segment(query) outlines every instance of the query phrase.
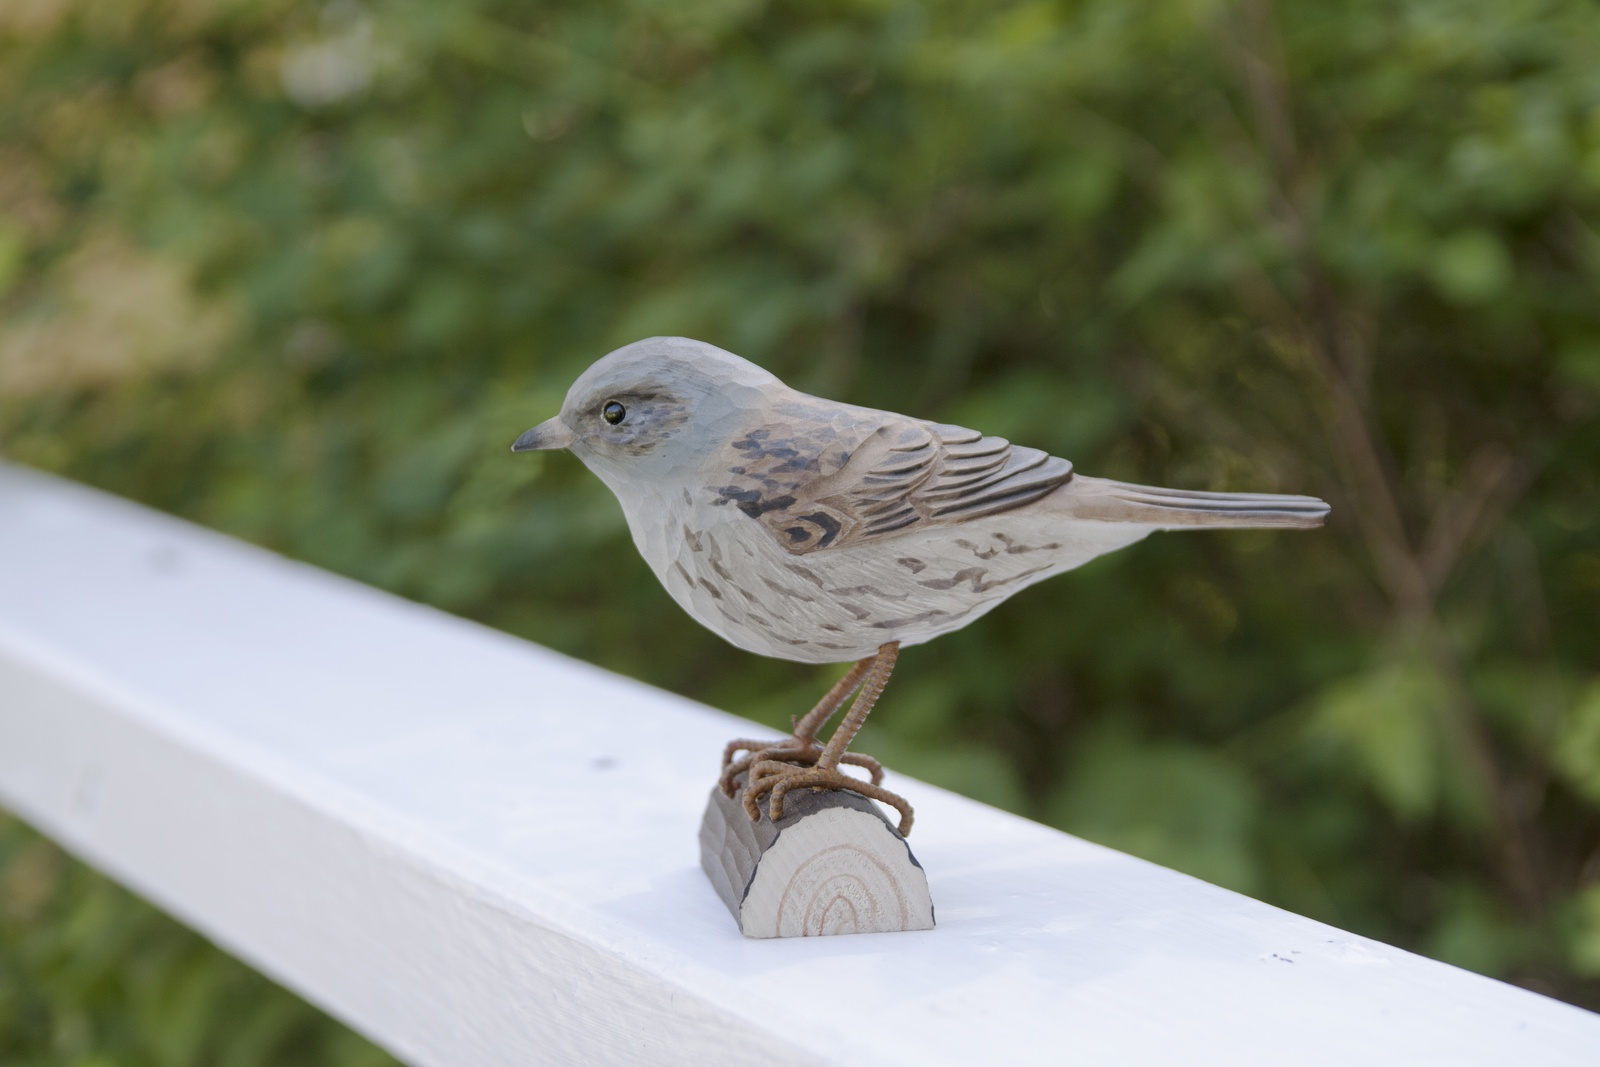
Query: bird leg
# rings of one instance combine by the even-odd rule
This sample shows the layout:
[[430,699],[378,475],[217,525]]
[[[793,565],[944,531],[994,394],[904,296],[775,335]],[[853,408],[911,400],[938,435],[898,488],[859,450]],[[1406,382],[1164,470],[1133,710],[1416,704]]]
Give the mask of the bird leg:
[[[768,814],[774,821],[782,817],[784,796],[794,788],[845,789],[892,806],[900,813],[899,831],[903,837],[909,833],[913,820],[912,808],[902,797],[881,788],[881,768],[874,762],[846,751],[886,686],[897,659],[899,642],[889,642],[881,647],[876,655],[860,661],[796,727],[794,736],[737,762],[748,766],[749,775],[742,803],[753,821],[760,818],[759,798],[769,792]],[[845,717],[824,748],[817,744],[815,734],[857,687],[860,691]],[[868,783],[838,769],[843,765],[867,766],[873,779]],[[734,776],[724,772],[725,783]],[[730,747],[730,755],[740,748]]]
[[[719,783],[725,795],[732,797],[738,788],[736,779],[759,761],[768,760],[786,761],[809,766],[815,764],[824,751],[815,734],[828,722],[838,709],[859,687],[877,657],[872,655],[856,663],[803,718],[796,722],[791,736],[777,741],[740,739],[729,742],[723,754],[723,768]],[[875,785],[882,781],[882,768],[872,757],[851,755],[846,763],[867,768]],[[736,760],[734,755],[745,750],[751,754]]]

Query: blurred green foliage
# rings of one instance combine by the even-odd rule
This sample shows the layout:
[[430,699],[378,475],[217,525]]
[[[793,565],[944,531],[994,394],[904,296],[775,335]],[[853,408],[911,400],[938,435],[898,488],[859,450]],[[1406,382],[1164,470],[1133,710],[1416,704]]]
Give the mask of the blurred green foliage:
[[[1600,13],[1589,0],[1057,0],[1053,2],[664,0],[334,0],[32,0],[0,7],[0,437],[4,452],[777,726],[812,703],[831,673],[747,656],[684,621],[633,551],[616,504],[570,457],[510,457],[509,440],[553,411],[575,373],[612,347],[654,333],[690,334],[742,353],[811,392],[977,427],[1068,456],[1085,472],[1185,487],[1318,493],[1336,506],[1325,532],[1164,535],[1031,590],[969,629],[911,651],[860,746],[913,773],[1333,923],[1600,1008],[1600,187]],[[88,1013],[168,1011],[175,1033],[193,1011],[50,977],[109,889],[53,899],[50,927],[6,926],[2,966],[19,973],[26,1011],[0,1013],[0,1046],[21,1062]],[[199,953],[192,940],[123,902],[122,968]],[[96,1023],[105,1055],[134,1057],[131,1022]],[[269,1012],[224,993],[209,1011]],[[302,1023],[250,1024],[282,1041]]]

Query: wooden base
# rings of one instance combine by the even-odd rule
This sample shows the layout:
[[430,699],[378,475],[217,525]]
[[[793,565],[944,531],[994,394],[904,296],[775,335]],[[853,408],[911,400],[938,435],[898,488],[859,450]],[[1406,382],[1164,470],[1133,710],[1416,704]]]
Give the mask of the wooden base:
[[764,938],[931,929],[936,924],[926,876],[906,842],[870,800],[850,792],[797,789],[785,798],[785,817],[773,824],[763,799],[761,821],[751,822],[742,805],[742,789],[731,798],[713,787],[700,831],[701,865],[745,937]]

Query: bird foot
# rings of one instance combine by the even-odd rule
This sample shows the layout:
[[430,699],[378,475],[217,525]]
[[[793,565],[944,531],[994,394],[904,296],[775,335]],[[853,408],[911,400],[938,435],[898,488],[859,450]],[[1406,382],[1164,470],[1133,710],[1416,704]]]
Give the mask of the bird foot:
[[837,769],[803,765],[775,759],[757,759],[751,764],[743,798],[744,808],[753,822],[761,818],[759,802],[762,795],[770,793],[768,815],[774,822],[782,818],[785,795],[795,788],[810,788],[822,790],[847,790],[894,807],[900,815],[899,832],[903,838],[909,834],[913,821],[913,809],[904,798],[881,787],[881,768],[871,758],[846,753],[841,761],[858,766],[866,766],[869,761],[875,770],[872,782],[864,781]]
[[[801,767],[813,767],[824,752],[816,738],[796,734],[777,740],[760,740],[740,739],[729,742],[724,751],[719,786],[725,795],[732,797],[738,790],[738,778],[759,762],[778,762]],[[845,765],[861,767],[869,772],[872,786],[880,785],[883,778],[883,766],[871,756],[847,752],[842,755],[840,762]],[[748,752],[744,757],[734,758],[739,752]]]

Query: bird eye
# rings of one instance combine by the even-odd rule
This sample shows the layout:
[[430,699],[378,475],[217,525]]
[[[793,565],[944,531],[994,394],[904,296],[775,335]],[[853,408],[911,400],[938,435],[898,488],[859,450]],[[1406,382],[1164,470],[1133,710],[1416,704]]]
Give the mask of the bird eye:
[[623,422],[626,417],[626,410],[623,405],[615,401],[609,401],[602,407],[602,417],[610,424],[615,425]]

